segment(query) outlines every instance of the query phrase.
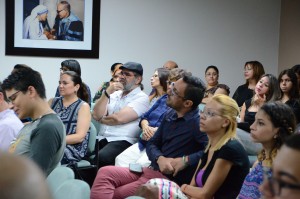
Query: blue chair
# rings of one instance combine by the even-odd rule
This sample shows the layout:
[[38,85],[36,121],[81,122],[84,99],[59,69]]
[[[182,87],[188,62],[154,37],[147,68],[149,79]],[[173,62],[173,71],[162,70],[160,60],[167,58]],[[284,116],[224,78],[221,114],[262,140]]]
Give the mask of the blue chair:
[[54,199],[90,199],[90,189],[89,185],[85,182],[81,180],[73,179],[71,179],[64,182],[53,195]]
[[51,193],[54,194],[64,182],[68,181],[66,180],[74,179],[74,174],[73,170],[67,167],[63,166],[58,166],[49,174],[46,180],[47,183],[49,187]]

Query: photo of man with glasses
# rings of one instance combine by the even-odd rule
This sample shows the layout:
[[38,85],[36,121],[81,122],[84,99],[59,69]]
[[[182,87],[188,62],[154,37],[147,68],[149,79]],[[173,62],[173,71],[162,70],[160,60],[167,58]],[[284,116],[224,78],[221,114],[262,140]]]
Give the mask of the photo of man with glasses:
[[61,1],[57,6],[57,16],[55,22],[55,24],[52,30],[52,34],[54,34],[55,35],[57,40],[82,41],[83,41],[84,30],[83,29],[83,24],[79,17],[74,14],[71,10],[71,5],[66,1]]

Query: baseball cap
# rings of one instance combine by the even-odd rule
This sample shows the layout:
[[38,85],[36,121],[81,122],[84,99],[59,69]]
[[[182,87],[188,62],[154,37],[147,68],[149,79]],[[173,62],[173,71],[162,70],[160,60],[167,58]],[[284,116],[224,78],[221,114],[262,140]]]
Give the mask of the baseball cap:
[[126,69],[137,73],[142,76],[143,74],[143,68],[141,64],[140,63],[132,62],[128,62],[124,64],[122,64],[124,65],[119,68],[122,69]]

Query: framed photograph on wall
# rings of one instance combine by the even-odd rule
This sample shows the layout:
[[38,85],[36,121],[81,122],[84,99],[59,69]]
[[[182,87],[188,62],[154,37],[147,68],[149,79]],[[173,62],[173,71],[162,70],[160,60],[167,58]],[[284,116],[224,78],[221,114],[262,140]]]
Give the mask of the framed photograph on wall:
[[58,0],[6,0],[6,34],[5,55],[31,56],[54,57],[66,57],[89,58],[99,58],[99,44],[100,22],[100,8],[101,0],[70,0],[66,1]]

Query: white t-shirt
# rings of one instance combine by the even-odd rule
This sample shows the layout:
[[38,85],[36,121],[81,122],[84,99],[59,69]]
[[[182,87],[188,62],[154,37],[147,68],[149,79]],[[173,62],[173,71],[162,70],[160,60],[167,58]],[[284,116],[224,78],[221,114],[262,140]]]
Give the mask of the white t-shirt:
[[13,110],[7,109],[1,112],[0,113],[0,149],[6,151],[7,151],[9,147],[11,142],[16,138],[19,133],[19,131],[23,128],[23,124],[20,120],[15,114]]
[[139,86],[125,96],[122,97],[122,91],[117,91],[110,95],[110,101],[107,107],[108,111],[108,115],[118,112],[125,107],[131,107],[137,114],[139,118],[135,120],[128,123],[119,125],[112,126],[101,124],[102,128],[100,130],[99,135],[99,139],[102,139],[106,138],[108,142],[114,141],[125,140],[133,144],[137,141],[141,130],[138,125],[139,124],[140,116],[146,112],[149,108],[149,99],[147,95],[142,91]]

